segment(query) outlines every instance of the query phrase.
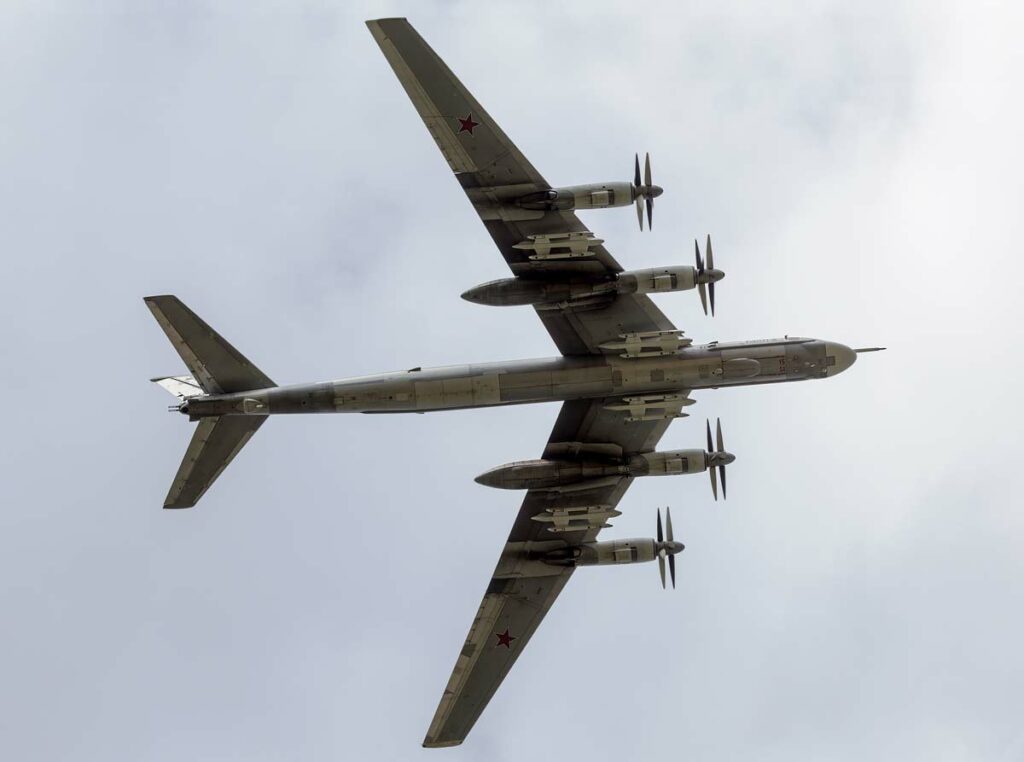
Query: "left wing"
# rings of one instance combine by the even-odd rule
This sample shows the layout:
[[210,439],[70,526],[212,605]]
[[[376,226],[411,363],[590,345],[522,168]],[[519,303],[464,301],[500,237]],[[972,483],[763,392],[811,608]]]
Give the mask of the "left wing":
[[[550,280],[580,279],[601,280],[624,270],[572,211],[544,211],[520,208],[513,201],[527,195],[552,188],[437,54],[405,18],[367,20],[368,27],[438,147],[477,212],[512,272],[523,279]],[[601,354],[600,344],[617,339],[623,333],[675,330],[671,322],[651,300],[641,293],[615,296],[599,304],[536,310],[563,355]],[[587,243],[588,256],[568,258],[539,258],[527,247],[544,238],[572,235]]]
[[[607,480],[577,491],[528,490],[422,745],[429,747],[453,746],[462,743],[574,571],[573,567],[551,565],[539,559],[544,553],[594,540],[630,485],[631,476]],[[564,402],[544,453],[550,455],[567,443],[618,445],[625,455],[653,450],[672,419],[626,423],[623,412],[606,410],[612,399],[568,401]],[[576,530],[549,532],[559,508],[596,508],[587,527]]]

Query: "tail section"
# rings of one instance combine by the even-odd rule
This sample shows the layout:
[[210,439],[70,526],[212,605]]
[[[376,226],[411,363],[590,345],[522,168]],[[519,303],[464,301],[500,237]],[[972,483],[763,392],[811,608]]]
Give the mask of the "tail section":
[[219,394],[248,391],[277,386],[271,380],[175,296],[164,295],[146,297],[145,302],[198,383],[207,394]]
[[[145,302],[192,374],[152,379],[184,403],[195,397],[250,391],[277,386],[269,378],[176,297],[166,295],[145,297]],[[239,415],[222,415],[201,418],[165,500],[164,508],[188,508],[193,507],[265,420],[263,416]]]

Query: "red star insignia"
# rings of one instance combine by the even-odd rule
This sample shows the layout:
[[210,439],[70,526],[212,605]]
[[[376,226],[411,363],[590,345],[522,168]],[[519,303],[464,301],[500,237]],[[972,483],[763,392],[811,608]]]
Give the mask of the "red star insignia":
[[494,633],[497,640],[495,647],[502,645],[509,649],[511,648],[511,641],[516,639],[515,637],[510,635],[508,628],[502,633]]
[[458,133],[467,132],[472,136],[474,128],[480,124],[480,123],[473,120],[471,113],[464,118],[456,118],[460,125]]

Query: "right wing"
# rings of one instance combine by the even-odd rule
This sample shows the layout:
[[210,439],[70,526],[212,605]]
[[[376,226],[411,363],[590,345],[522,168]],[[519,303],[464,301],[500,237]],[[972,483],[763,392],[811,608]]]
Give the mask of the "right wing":
[[[556,280],[570,278],[602,280],[624,270],[601,243],[590,246],[590,256],[568,259],[530,259],[530,251],[515,247],[539,235],[590,234],[585,225],[571,211],[543,211],[522,209],[509,202],[524,195],[552,188],[435,52],[405,18],[371,20],[366,23],[441,152],[466,193],[512,272],[523,278]],[[675,330],[668,318],[644,295],[631,294],[613,297],[598,306],[540,309],[536,311],[563,355],[600,354],[599,344],[617,339],[621,333]]]
[[[588,488],[571,491],[530,490],[525,497],[424,740],[425,747],[453,746],[463,742],[574,571],[573,567],[549,565],[538,558],[546,552],[593,541],[632,482],[631,476],[602,480]],[[566,401],[562,407],[545,451],[546,456],[568,444],[610,444],[620,447],[624,455],[653,450],[668,426],[671,419],[626,423],[622,412],[606,409],[615,399]],[[589,527],[552,532],[547,528],[557,526],[553,520],[559,508],[601,507]]]

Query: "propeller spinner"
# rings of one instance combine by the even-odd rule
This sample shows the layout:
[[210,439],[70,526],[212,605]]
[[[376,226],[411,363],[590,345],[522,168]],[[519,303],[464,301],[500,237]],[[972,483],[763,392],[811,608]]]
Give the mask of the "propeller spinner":
[[639,226],[641,231],[644,229],[643,220],[643,211],[645,205],[648,223],[648,229],[652,229],[653,199],[663,194],[663,189],[659,186],[652,184],[651,166],[649,153],[646,153],[643,180],[641,183],[641,176],[639,156],[635,153],[635,167],[633,185],[633,196],[635,200]]

